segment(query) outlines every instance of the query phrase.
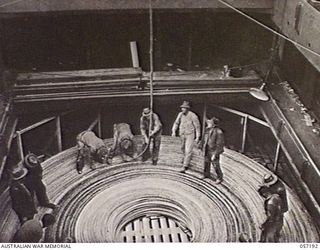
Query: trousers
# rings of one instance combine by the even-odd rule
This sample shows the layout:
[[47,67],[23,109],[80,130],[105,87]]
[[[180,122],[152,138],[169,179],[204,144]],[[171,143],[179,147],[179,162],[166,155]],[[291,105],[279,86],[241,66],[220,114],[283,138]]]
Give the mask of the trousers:
[[[152,140],[149,142],[153,141],[153,145],[152,152],[150,152],[150,147],[151,143],[149,143],[149,145],[145,152],[142,156],[143,160],[146,160],[150,158],[151,156],[153,162],[157,162],[158,161],[160,148],[161,142],[161,134],[155,136],[149,139]],[[143,148],[144,149],[147,145],[148,144],[144,143]]]
[[184,156],[183,161],[183,167],[187,168],[188,167],[189,167],[192,157],[192,153],[194,145],[194,142],[195,138],[194,133],[190,134],[184,135],[186,134],[180,135],[182,142],[181,149]]
[[272,222],[267,220],[262,226],[262,230],[261,235],[260,242],[272,242],[274,243],[279,242],[280,236],[281,236],[281,232],[283,225],[283,219],[279,221],[274,221]]
[[205,161],[204,172],[204,176],[210,178],[210,175],[211,165],[213,166],[216,173],[218,179],[221,180],[223,179],[223,174],[220,165],[220,154],[216,155],[214,159],[212,161],[212,157],[214,153],[215,152],[213,152],[206,150],[205,155]]

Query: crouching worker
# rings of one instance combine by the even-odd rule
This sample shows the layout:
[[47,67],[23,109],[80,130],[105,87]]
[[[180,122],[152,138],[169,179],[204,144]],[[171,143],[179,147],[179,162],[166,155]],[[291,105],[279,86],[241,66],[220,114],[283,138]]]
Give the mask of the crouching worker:
[[95,161],[103,164],[108,163],[108,159],[110,158],[110,151],[107,147],[102,139],[96,136],[94,132],[87,130],[89,131],[84,131],[79,134],[76,139],[78,148],[78,153],[76,167],[79,174],[81,174],[86,162],[89,162],[89,165],[91,169],[95,169],[93,161]]
[[112,149],[111,149],[113,157],[118,156],[120,156],[123,162],[124,161],[125,162],[133,160],[137,155],[137,152],[135,143],[133,139],[134,137],[131,130],[130,125],[126,123],[120,123],[118,124],[114,124],[113,140],[114,138]]

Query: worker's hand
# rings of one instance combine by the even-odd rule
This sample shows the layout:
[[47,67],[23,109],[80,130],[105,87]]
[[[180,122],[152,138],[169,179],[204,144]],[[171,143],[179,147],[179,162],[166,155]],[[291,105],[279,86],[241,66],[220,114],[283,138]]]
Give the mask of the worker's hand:
[[216,160],[218,156],[215,154],[213,154],[211,158],[211,162],[212,161]]
[[199,144],[200,140],[200,138],[196,138],[195,141],[196,144]]
[[144,139],[146,144],[150,143],[149,142],[149,137],[145,136]]
[[155,131],[151,131],[150,135],[149,136],[149,137],[153,137],[155,135]]
[[176,133],[174,132],[172,132],[172,137],[176,137]]

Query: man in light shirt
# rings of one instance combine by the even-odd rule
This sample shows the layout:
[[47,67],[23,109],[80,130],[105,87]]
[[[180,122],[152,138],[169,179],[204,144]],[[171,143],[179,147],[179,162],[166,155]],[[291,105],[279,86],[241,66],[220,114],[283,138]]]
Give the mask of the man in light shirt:
[[190,164],[192,156],[192,151],[195,143],[199,143],[200,137],[200,124],[199,120],[197,116],[194,112],[190,111],[190,104],[188,101],[184,101],[180,107],[182,111],[178,115],[174,123],[172,130],[172,136],[175,137],[178,129],[179,129],[179,135],[182,140],[181,148],[184,155],[183,162],[183,167],[181,172],[185,172],[188,168]]

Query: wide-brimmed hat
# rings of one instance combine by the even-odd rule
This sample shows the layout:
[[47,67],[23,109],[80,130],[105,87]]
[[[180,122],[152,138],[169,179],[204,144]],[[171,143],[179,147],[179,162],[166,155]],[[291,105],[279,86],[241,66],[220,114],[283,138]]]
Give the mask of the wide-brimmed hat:
[[180,108],[186,108],[190,109],[190,103],[188,101],[184,101],[182,105],[181,104]]
[[266,174],[265,176],[264,174],[263,181],[263,185],[269,187],[275,184],[278,180],[277,176],[273,174]]
[[151,113],[151,109],[149,108],[144,108],[142,114],[144,116],[149,116]]
[[216,117],[211,117],[213,118],[207,118],[207,121],[211,121],[214,125],[218,125],[220,123],[220,119]]
[[32,153],[31,153],[27,155],[26,155],[24,159],[25,166],[29,169],[31,169],[35,167],[39,166],[40,162],[36,155]]
[[14,166],[11,172],[11,175],[13,180],[17,180],[21,179],[26,176],[28,172],[27,167],[26,169],[23,165],[23,162],[18,163],[15,167]]

